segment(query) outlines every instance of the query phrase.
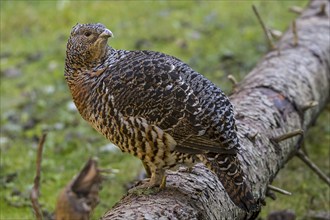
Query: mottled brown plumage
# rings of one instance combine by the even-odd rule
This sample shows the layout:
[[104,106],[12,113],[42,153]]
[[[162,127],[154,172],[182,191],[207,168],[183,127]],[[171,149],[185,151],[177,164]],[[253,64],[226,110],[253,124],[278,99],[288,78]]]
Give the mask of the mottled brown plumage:
[[258,205],[245,182],[243,173],[237,156],[240,146],[236,131],[233,109],[231,104],[223,92],[210,81],[176,58],[162,53],[150,51],[136,51],[116,50],[107,45],[107,39],[113,35],[103,24],[77,24],[72,30],[67,46],[65,77],[69,86],[73,99],[81,115],[93,127],[121,149],[141,159],[146,166],[150,169],[151,175],[150,181],[145,186],[149,187],[161,184],[165,170],[174,168],[181,163],[189,167],[197,162],[201,161],[216,173],[233,202],[244,210],[253,211],[258,209]]

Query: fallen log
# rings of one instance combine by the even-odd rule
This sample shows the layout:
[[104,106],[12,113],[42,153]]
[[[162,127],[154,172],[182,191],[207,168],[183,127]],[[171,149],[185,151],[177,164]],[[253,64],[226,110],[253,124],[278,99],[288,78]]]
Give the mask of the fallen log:
[[[253,70],[247,75],[243,81],[235,85],[235,89],[230,99],[235,108],[238,132],[242,146],[239,156],[244,170],[255,197],[263,201],[267,194],[269,185],[283,166],[296,154],[303,140],[303,134],[315,120],[329,99],[330,81],[330,43],[329,34],[330,30],[329,15],[329,0],[315,0],[310,2],[308,6],[292,24],[272,50],[264,56]],[[245,219],[251,217],[232,203],[217,177],[202,164],[197,164],[191,172],[180,170],[176,172],[168,171],[167,188],[156,194],[143,195],[127,194],[113,208],[103,215],[102,220],[125,219],[208,219],[212,220],[225,219]]]

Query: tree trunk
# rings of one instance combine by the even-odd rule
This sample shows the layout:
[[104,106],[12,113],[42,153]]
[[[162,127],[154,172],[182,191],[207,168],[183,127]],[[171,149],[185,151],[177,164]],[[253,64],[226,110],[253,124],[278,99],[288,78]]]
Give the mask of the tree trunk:
[[[294,156],[304,136],[298,135],[289,138],[284,135],[300,129],[306,131],[316,118],[326,103],[329,97],[330,71],[330,45],[329,0],[313,0],[288,31],[283,36],[274,50],[269,52],[243,81],[237,85],[230,99],[235,108],[238,131],[242,147],[239,157],[246,174],[248,182],[256,198],[265,199],[268,184],[272,182],[278,172],[290,158]],[[127,220],[132,219],[208,219],[212,220],[225,219],[241,219],[248,218],[247,214],[232,203],[217,177],[202,164],[197,164],[190,173],[186,171],[168,172],[166,189],[156,194],[146,195],[128,194],[101,218],[104,220],[123,219]],[[312,108],[308,108],[313,101],[319,104]]]

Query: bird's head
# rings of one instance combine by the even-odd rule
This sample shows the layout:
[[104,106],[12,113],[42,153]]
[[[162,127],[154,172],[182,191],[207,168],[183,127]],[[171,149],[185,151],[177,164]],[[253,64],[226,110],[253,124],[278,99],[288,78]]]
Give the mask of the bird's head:
[[81,67],[90,67],[100,62],[106,55],[107,50],[109,46],[107,44],[108,38],[113,36],[112,32],[103,25],[104,24],[97,23],[93,24],[78,24],[73,27],[67,44],[66,58],[66,62],[72,65],[77,65]]

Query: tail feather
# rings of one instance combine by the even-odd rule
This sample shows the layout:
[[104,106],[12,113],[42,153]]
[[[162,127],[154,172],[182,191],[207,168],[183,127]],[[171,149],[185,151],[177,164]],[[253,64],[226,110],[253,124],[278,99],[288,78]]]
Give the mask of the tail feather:
[[246,183],[244,178],[244,174],[241,168],[240,163],[236,155],[224,155],[217,154],[211,156],[213,157],[208,157],[208,164],[211,170],[216,173],[221,182],[229,196],[234,203],[235,204],[242,209],[248,212],[255,212],[260,210],[259,203],[253,196],[250,189]]

